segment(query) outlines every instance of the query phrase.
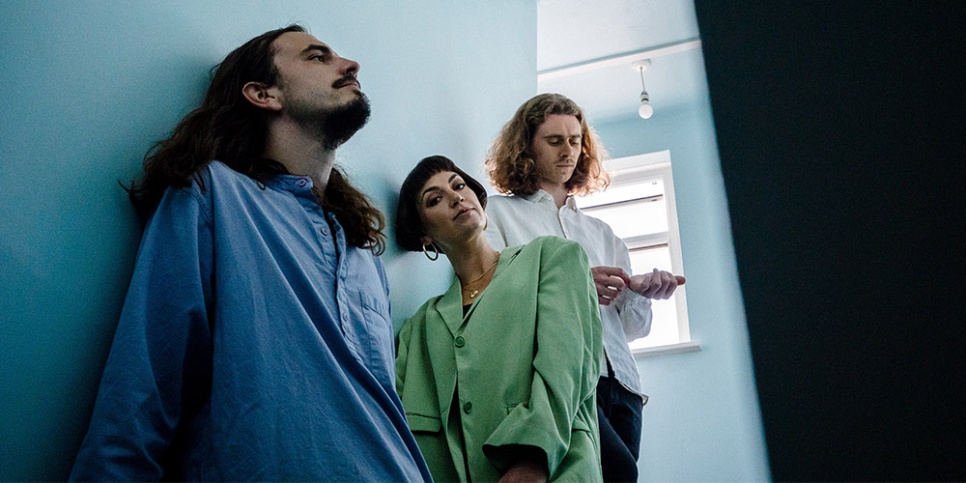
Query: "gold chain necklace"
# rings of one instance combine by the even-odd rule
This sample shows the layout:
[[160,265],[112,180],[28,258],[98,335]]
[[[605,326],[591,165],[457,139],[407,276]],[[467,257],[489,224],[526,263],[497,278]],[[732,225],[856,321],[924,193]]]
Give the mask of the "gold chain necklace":
[[470,299],[473,299],[479,294],[482,287],[479,289],[473,289],[469,288],[477,282],[480,281],[496,267],[499,261],[499,253],[497,253],[496,259],[492,265],[484,271],[481,275],[474,279],[462,285],[462,291],[467,294]]

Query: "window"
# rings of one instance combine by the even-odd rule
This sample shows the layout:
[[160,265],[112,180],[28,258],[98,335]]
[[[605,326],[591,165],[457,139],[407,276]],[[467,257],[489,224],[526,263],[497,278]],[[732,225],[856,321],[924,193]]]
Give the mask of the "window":
[[[655,268],[678,274],[684,274],[680,245],[669,151],[609,160],[604,165],[611,177],[611,186],[603,192],[577,199],[578,205],[587,214],[607,222],[629,248],[633,273],[638,274],[648,272]],[[681,285],[670,299],[654,301],[652,305],[653,317],[650,335],[631,343],[630,348],[636,353],[651,352],[653,348],[664,348],[691,345],[687,313],[685,287]]]

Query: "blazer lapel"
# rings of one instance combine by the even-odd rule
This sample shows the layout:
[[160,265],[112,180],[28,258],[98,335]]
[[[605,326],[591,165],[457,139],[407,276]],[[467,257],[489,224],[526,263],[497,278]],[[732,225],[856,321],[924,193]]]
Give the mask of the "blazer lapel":
[[[517,256],[522,248],[522,246],[513,246],[505,249],[501,252],[497,267],[491,280],[488,287],[499,283],[499,280],[506,266],[510,264]],[[468,319],[472,315],[476,308],[486,296],[488,291],[484,290],[476,300],[472,303],[465,316],[464,319]],[[462,297],[462,293],[460,293],[460,298]],[[456,283],[459,283],[458,278]]]
[[436,305],[436,309],[437,313],[449,330],[452,337],[457,335],[463,322],[462,301],[461,287],[459,279],[454,275],[454,280],[449,289],[443,295]]
[[[453,282],[447,291],[436,304],[436,311],[449,330],[452,337],[456,337],[459,333],[465,320],[472,314],[478,304],[486,295],[486,290],[475,300],[464,317],[463,313],[461,284],[459,278],[454,275]],[[513,261],[522,249],[523,245],[505,248],[501,253],[496,270],[490,284],[499,283],[499,279],[503,269]]]

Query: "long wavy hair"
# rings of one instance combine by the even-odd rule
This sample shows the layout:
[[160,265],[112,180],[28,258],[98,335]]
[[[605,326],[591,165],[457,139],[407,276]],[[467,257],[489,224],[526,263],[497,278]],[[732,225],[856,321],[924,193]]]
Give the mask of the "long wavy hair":
[[605,189],[611,180],[601,165],[607,154],[597,136],[587,122],[582,110],[571,99],[559,94],[540,94],[522,104],[490,147],[485,164],[491,182],[499,192],[530,196],[540,188],[535,161],[530,151],[531,144],[538,129],[550,115],[570,115],[578,118],[582,133],[582,148],[573,175],[565,184],[569,193],[583,196]]
[[[199,170],[217,159],[233,169],[258,181],[264,181],[278,174],[289,174],[280,162],[262,157],[266,146],[269,117],[265,111],[254,106],[243,97],[242,88],[247,82],[259,82],[269,86],[278,85],[279,74],[274,62],[275,49],[272,42],[287,32],[307,32],[301,25],[290,25],[283,28],[270,31],[252,39],[230,53],[213,70],[212,80],[201,106],[183,118],[168,138],[155,144],[144,156],[143,176],[126,188],[139,216],[144,220],[155,211],[167,187],[189,187],[193,179],[201,183]],[[321,206],[334,214],[343,227],[347,243],[352,246],[372,249],[377,255],[385,249],[385,219],[365,195],[352,186],[345,175],[338,167],[333,167],[324,194],[316,192]]]

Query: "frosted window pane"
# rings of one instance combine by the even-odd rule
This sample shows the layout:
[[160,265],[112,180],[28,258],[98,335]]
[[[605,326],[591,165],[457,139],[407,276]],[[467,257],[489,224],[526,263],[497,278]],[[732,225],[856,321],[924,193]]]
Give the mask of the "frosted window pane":
[[662,178],[653,178],[637,182],[619,185],[612,185],[605,191],[586,197],[577,197],[576,200],[581,209],[585,209],[592,206],[648,197],[660,196],[665,194],[664,185]]
[[670,249],[666,246],[647,249],[633,250],[630,253],[632,271],[636,274],[651,272],[655,268],[671,272],[672,268]]
[[655,201],[642,201],[596,208],[589,208],[584,210],[586,214],[600,219],[609,224],[619,238],[624,238],[668,232],[667,208],[665,198]]

